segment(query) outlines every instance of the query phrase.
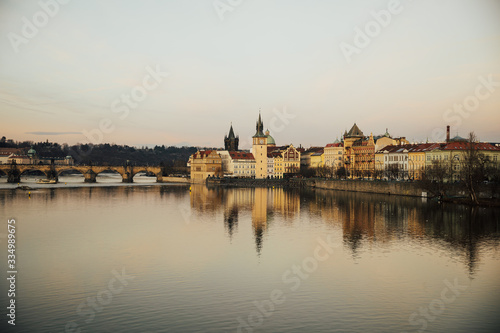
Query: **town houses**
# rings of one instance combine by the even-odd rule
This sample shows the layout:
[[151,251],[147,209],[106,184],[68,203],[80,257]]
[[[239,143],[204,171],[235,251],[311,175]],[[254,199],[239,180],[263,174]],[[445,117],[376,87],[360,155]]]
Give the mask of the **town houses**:
[[411,143],[404,137],[393,137],[386,128],[385,133],[377,135],[372,134],[366,135],[355,122],[349,131],[345,130],[342,136],[324,146],[316,146],[305,149],[301,145],[295,146],[291,143],[286,145],[278,145],[269,130],[264,131],[264,123],[259,112],[250,150],[239,150],[239,138],[235,133],[231,123],[228,134],[224,136],[224,149],[201,150],[191,156],[188,165],[191,169],[191,178],[196,181],[203,181],[207,178],[225,178],[280,179],[308,175],[355,179],[411,180],[419,180],[424,177],[426,171],[439,165],[449,171],[449,181],[459,181],[466,151],[471,148],[478,151],[486,167],[500,168],[500,146],[494,143],[476,142],[471,145],[468,140],[458,136],[450,139],[450,129],[448,125],[446,140],[442,142]]

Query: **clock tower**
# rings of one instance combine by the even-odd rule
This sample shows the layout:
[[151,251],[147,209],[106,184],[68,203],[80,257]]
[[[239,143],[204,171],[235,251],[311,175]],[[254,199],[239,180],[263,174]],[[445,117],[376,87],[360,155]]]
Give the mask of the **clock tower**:
[[263,179],[267,177],[267,136],[264,134],[263,129],[264,128],[260,113],[256,126],[256,132],[253,137],[253,141],[252,150],[254,157],[256,163],[255,178],[259,179]]

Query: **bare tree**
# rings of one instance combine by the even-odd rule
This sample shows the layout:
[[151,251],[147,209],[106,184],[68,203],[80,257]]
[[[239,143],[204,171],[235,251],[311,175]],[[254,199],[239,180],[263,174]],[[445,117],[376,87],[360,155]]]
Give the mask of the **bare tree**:
[[477,195],[479,187],[484,179],[485,165],[486,160],[483,154],[481,154],[478,148],[478,141],[474,132],[470,132],[468,138],[466,148],[463,154],[463,159],[461,171],[461,178],[468,192],[473,203],[478,204],[478,195]]
[[395,179],[399,179],[400,175],[400,168],[399,164],[390,164],[388,167],[387,171],[389,179],[393,180]]

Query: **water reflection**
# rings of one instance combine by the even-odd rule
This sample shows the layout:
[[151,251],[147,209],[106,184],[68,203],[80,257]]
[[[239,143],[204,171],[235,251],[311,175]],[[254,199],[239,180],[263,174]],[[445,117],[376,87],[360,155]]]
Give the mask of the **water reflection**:
[[407,238],[424,244],[433,243],[445,247],[452,256],[459,255],[468,268],[470,276],[474,273],[476,266],[479,246],[483,243],[498,246],[500,231],[500,209],[495,209],[441,204],[411,197],[388,196],[323,190],[306,191],[304,195],[310,196],[309,205],[309,210],[322,216],[327,223],[342,224],[344,242],[352,251],[354,256],[362,244],[375,242],[380,243],[387,243],[395,241],[403,241]]
[[285,191],[280,188],[211,188],[201,185],[193,185],[191,188],[191,206],[194,211],[200,213],[214,213],[221,209],[223,210],[224,222],[226,232],[231,240],[238,228],[238,217],[240,213],[251,213],[252,225],[257,254],[260,255],[262,250],[264,237],[269,223],[276,214],[287,220],[300,213],[300,194],[296,191]]
[[[411,198],[320,190],[305,190],[221,188],[152,185],[140,186],[131,185],[93,186],[76,188],[34,189],[29,200],[27,190],[0,190],[0,214],[15,217],[20,223],[19,256],[23,265],[19,283],[22,320],[17,328],[23,332],[62,331],[68,320],[75,320],[85,332],[164,332],[234,332],[238,324],[237,318],[247,318],[255,309],[255,301],[267,300],[272,289],[287,291],[286,300],[258,329],[268,332],[331,332],[333,326],[338,331],[363,332],[389,332],[416,331],[408,321],[410,315],[440,295],[444,279],[468,285],[467,276],[475,279],[468,292],[447,308],[443,316],[429,324],[428,332],[494,331],[497,326],[499,257],[499,210],[443,205]],[[92,323],[87,323],[76,311],[80,303],[95,295],[108,284],[111,270],[122,268],[137,278],[101,312]],[[283,274],[313,255],[318,239],[328,238],[344,247],[335,247],[328,260],[321,262],[296,291],[282,280]],[[5,279],[0,285],[0,289],[7,290]]]
[[410,240],[424,244],[433,243],[445,248],[452,257],[456,256],[468,266],[470,276],[474,273],[477,263],[479,245],[486,242],[498,247],[500,231],[500,210],[496,209],[439,204],[417,198],[366,194],[362,193],[338,192],[318,189],[300,190],[288,190],[280,188],[209,188],[200,184],[191,188],[191,206],[194,211],[206,213],[210,212],[215,217],[218,211],[222,209],[225,229],[230,241],[238,229],[239,214],[251,212],[252,227],[257,254],[261,255],[266,232],[271,227],[274,216],[279,216],[281,220],[286,221],[303,214],[319,217],[326,224],[341,229],[345,246],[351,250],[354,258],[359,257],[359,251],[370,244],[386,244]]

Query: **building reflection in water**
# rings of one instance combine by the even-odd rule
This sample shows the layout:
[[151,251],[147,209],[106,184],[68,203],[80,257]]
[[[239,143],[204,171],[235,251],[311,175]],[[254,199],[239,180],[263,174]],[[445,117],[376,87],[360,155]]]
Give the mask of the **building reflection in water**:
[[225,230],[230,241],[238,231],[238,224],[242,222],[241,214],[250,214],[254,240],[257,253],[261,253],[266,233],[274,221],[288,221],[295,217],[306,219],[313,215],[320,217],[326,224],[341,230],[345,246],[351,250],[354,258],[359,255],[359,251],[374,243],[380,246],[388,245],[395,241],[404,241],[429,242],[445,247],[451,256],[458,254],[472,275],[476,269],[479,248],[483,242],[498,243],[500,232],[500,210],[496,209],[474,208],[467,206],[447,205],[424,201],[419,198],[379,195],[312,189],[298,191],[279,188],[210,188],[200,185],[191,187],[191,204],[192,210],[215,216],[216,212],[223,212]]
[[445,246],[451,257],[458,252],[464,264],[468,267],[469,274],[473,275],[477,265],[478,250],[482,243],[494,243],[497,247],[500,234],[500,210],[465,206],[440,204],[433,202],[427,202],[419,198],[365,194],[363,193],[339,192],[318,189],[305,191],[303,195],[308,197],[309,211],[322,217],[326,223],[336,225],[341,224],[343,234],[344,244],[351,249],[355,258],[359,249],[368,243],[386,243],[408,239],[414,241],[428,242]]
[[220,187],[209,188],[203,185],[193,185],[191,188],[191,206],[194,211],[203,213],[212,212],[223,210],[224,226],[230,240],[232,240],[233,236],[238,230],[239,216],[242,213],[251,213],[252,228],[257,252],[260,255],[262,249],[264,237],[267,229],[270,222],[277,213],[280,216],[285,220],[292,218],[300,213],[300,195],[296,192],[286,191],[281,188],[218,188]]

